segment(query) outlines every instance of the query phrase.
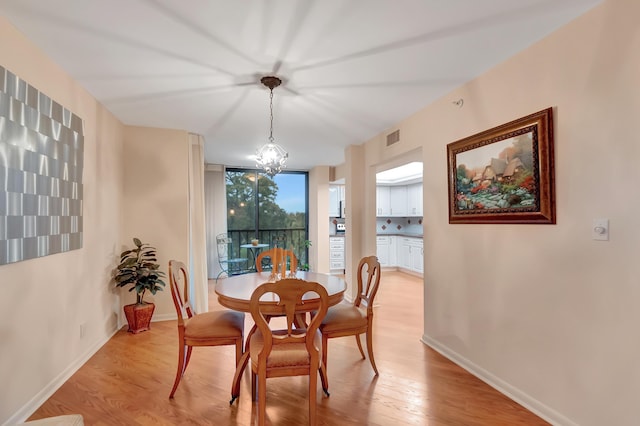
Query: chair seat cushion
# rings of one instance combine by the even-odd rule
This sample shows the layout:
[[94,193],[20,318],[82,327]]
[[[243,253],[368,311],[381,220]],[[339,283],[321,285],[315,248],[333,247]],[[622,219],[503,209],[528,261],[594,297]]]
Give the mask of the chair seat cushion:
[[320,330],[327,332],[331,332],[346,329],[358,328],[367,326],[367,317],[366,313],[351,304],[341,303],[329,308],[327,313],[320,326]]
[[244,327],[244,313],[232,311],[213,311],[199,314],[185,321],[185,338],[194,340],[211,338],[212,337],[239,337],[243,335]]
[[[307,351],[305,343],[300,343],[274,344],[267,361],[267,368],[273,368],[299,366],[309,365],[309,355]],[[253,368],[257,367],[258,356],[264,345],[264,339],[260,331],[257,331],[252,337],[250,341],[250,357]],[[317,330],[314,339],[314,343],[319,352],[322,353],[322,334]],[[274,330],[272,334],[279,335],[286,335],[286,330]],[[301,329],[294,329],[293,334],[303,334],[307,330]]]

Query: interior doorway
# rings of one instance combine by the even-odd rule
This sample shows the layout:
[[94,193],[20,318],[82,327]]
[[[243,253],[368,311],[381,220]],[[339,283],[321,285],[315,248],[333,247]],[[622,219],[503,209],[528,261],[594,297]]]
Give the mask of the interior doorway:
[[[423,161],[415,161],[416,158],[421,159],[421,151],[411,155],[376,166],[376,253],[381,264],[383,281],[385,276],[389,277],[389,286],[397,286],[394,290],[403,293],[403,284],[410,287],[413,294],[422,294],[424,279],[424,263],[423,192]],[[416,316],[423,317],[423,297],[413,297],[408,307]],[[385,298],[394,297],[391,290],[380,294],[380,303],[385,304]]]

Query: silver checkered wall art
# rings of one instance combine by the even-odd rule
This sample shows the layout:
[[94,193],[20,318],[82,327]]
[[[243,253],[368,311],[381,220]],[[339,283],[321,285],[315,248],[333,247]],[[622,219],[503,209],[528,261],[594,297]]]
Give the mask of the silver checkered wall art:
[[81,248],[83,225],[82,211],[83,189],[82,183],[84,140],[82,119],[59,104],[0,65],[0,265],[26,260]]

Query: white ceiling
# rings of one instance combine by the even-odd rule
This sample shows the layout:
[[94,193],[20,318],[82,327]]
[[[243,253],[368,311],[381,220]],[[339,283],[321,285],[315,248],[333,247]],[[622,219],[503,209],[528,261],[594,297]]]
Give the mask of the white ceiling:
[[389,185],[411,181],[422,181],[423,173],[423,162],[411,162],[401,166],[376,173],[376,180],[377,184],[385,184]]
[[362,143],[521,50],[602,1],[596,0],[227,0],[1,0],[0,12],[58,63],[125,124],[182,129],[205,135],[207,163],[254,167],[253,154],[267,139],[269,130],[268,91],[257,82],[262,75],[276,74],[285,80],[284,86],[274,89],[274,138],[289,151],[289,169],[308,169],[316,165],[336,165],[344,162],[344,147]]

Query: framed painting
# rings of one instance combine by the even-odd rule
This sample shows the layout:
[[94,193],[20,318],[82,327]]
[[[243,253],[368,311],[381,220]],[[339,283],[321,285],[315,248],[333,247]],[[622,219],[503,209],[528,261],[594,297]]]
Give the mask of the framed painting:
[[526,224],[555,224],[553,121],[553,109],[549,108],[457,141],[447,145],[449,196],[449,223],[503,223]]

